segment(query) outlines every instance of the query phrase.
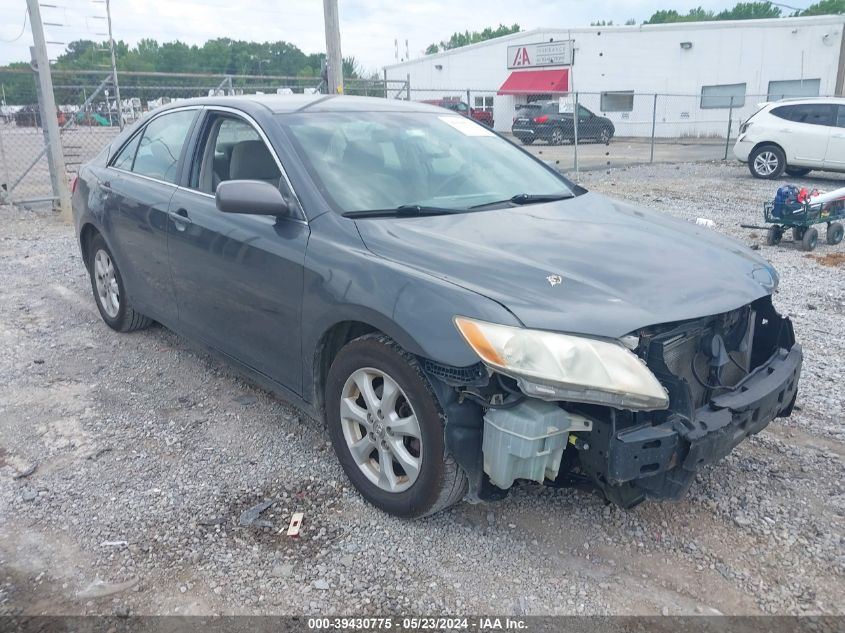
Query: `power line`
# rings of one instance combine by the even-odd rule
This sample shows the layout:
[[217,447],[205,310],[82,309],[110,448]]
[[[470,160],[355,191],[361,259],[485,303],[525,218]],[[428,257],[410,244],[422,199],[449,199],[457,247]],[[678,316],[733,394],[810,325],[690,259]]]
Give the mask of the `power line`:
[[14,38],[10,40],[0,38],[0,42],[11,43],[15,42],[21,38],[25,33],[28,15],[28,10],[25,10],[24,15],[23,26],[22,26],[20,34]]

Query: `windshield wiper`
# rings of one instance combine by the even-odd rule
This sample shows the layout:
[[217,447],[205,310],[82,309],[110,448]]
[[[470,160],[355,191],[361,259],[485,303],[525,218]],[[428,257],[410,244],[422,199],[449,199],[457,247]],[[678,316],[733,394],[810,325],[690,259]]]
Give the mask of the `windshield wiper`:
[[568,193],[550,194],[532,194],[524,193],[518,194],[506,199],[484,203],[470,207],[470,209],[478,209],[510,203],[517,205],[524,205],[537,203],[550,202],[573,198],[575,194]]
[[352,218],[400,217],[408,217],[431,216],[452,214],[464,212],[466,209],[418,205],[402,205],[392,209],[380,209],[349,211],[342,213],[343,217]]

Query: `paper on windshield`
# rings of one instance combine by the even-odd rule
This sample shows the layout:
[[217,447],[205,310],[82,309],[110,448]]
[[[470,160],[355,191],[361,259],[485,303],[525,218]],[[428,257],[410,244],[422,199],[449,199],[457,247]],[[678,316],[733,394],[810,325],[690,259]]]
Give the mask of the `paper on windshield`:
[[495,136],[488,128],[476,123],[465,117],[459,116],[442,116],[437,117],[466,136]]

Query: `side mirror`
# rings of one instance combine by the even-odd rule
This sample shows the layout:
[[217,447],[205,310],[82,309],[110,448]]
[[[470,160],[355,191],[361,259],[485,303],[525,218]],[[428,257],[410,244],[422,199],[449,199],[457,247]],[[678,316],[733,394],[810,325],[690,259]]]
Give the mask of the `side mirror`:
[[253,180],[230,180],[221,182],[217,187],[215,196],[216,208],[222,212],[231,213],[282,216],[287,215],[290,210],[289,206],[278,187],[263,181]]

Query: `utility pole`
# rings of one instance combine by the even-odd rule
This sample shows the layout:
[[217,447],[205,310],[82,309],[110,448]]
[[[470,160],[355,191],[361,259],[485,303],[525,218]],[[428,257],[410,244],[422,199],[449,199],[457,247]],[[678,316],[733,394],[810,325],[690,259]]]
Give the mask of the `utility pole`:
[[45,38],[38,0],[27,0],[28,9],[33,39],[35,45],[32,50],[38,77],[40,111],[47,150],[48,163],[53,181],[54,195],[57,199],[57,206],[64,221],[69,223],[71,219],[71,198],[66,175],[66,167],[62,151],[56,106]]
[[118,80],[116,63],[115,46],[112,31],[112,23],[110,11],[110,0],[105,0],[108,27],[109,45],[110,49],[113,81],[115,93],[115,97],[117,101],[118,121],[120,130],[123,130],[122,105]]
[[338,9],[338,0],[323,0],[327,58],[328,94],[343,94],[343,74],[340,33]]

